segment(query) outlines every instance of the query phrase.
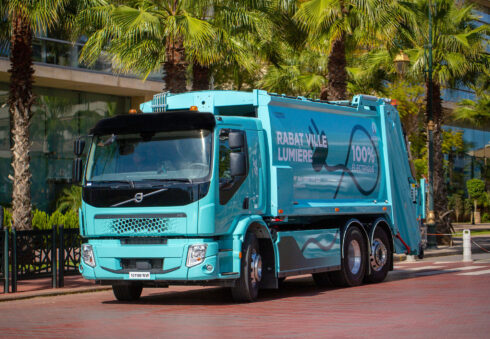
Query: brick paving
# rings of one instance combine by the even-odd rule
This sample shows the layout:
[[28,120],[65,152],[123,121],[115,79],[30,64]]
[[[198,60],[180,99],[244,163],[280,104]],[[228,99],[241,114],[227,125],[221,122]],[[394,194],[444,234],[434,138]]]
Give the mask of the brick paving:
[[145,289],[139,302],[129,303],[116,302],[111,291],[12,301],[0,304],[0,332],[4,337],[25,336],[52,337],[143,338],[147,337],[252,338],[263,337],[286,338],[371,337],[392,338],[396,337],[425,338],[487,338],[490,330],[490,288],[490,255],[478,255],[473,263],[462,263],[458,257],[445,257],[413,263],[406,262],[398,263],[386,282],[350,288],[317,289],[309,275],[286,280],[282,289],[262,292],[257,302],[249,304],[234,304],[228,291],[222,288],[200,287],[171,287],[167,289]]

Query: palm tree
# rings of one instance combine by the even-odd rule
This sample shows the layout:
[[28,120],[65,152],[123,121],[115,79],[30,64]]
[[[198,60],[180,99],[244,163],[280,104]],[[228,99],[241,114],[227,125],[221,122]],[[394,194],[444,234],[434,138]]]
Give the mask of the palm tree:
[[475,101],[468,99],[464,99],[459,102],[457,107],[453,113],[454,120],[461,120],[469,122],[470,124],[478,127],[487,126],[490,124],[490,95],[486,93],[482,93]]
[[281,63],[277,66],[271,64],[267,67],[264,75],[257,83],[258,87],[271,92],[315,98],[319,98],[322,88],[325,88],[325,75],[326,65],[322,62],[326,60],[320,56],[319,53],[306,49],[304,49],[298,52],[290,46],[285,43],[282,49],[285,54]]
[[11,67],[9,71],[11,73],[10,82],[9,98],[8,102],[11,119],[11,133],[13,137],[12,158],[12,165],[14,173],[13,182],[12,212],[13,224],[16,229],[28,229],[32,228],[31,219],[31,208],[30,185],[31,174],[29,166],[29,149],[30,145],[29,136],[29,125],[32,114],[31,107],[35,99],[32,92],[33,78],[32,39],[33,35],[39,32],[45,32],[57,22],[61,13],[65,0],[0,0],[0,9],[2,17],[7,18],[10,28],[10,57]]
[[273,13],[273,0],[256,1],[252,0],[238,1],[226,0],[163,0],[126,1],[121,4],[117,1],[89,0],[92,4],[79,15],[78,24],[90,36],[81,54],[81,60],[89,64],[94,63],[101,54],[108,54],[117,68],[124,72],[139,72],[145,79],[151,72],[160,70],[162,64],[165,75],[166,89],[175,92],[185,91],[187,83],[187,76],[192,67],[192,86],[194,90],[208,89],[211,71],[218,68],[238,68],[250,74],[257,71],[257,58],[262,59],[261,54],[270,54],[269,59],[273,59],[275,49],[271,47],[273,40],[269,16]]
[[188,54],[192,54],[197,59],[202,56],[198,61],[203,65],[209,64],[213,59],[213,55],[202,55],[196,52],[214,43],[215,34],[211,25],[201,18],[206,11],[211,5],[211,1],[157,0],[146,0],[142,1],[132,0],[123,2],[115,1],[91,0],[91,5],[79,14],[79,27],[91,34],[82,51],[81,60],[90,64],[94,63],[101,54],[106,53],[111,56],[113,65],[122,72],[139,72],[145,79],[152,71],[159,71],[162,64],[165,75],[166,90],[178,93],[186,90],[186,73],[189,66]]
[[[477,18],[473,13],[473,6],[451,0],[433,0],[431,11],[433,19],[432,40],[433,59],[432,108],[434,128],[433,133],[433,144],[434,178],[433,187],[434,209],[437,219],[447,208],[447,197],[444,176],[442,145],[442,125],[446,117],[442,108],[441,89],[471,82],[488,68],[488,56],[485,52],[486,32],[488,32],[488,25],[476,26],[475,22]],[[423,78],[428,67],[428,59],[426,53],[426,47],[428,42],[429,10],[429,2],[425,0],[415,0],[401,4],[411,15],[409,29],[401,30],[401,39],[410,47],[404,50],[409,56],[412,63],[411,72],[421,78]],[[426,98],[429,98],[429,93],[430,84],[426,80]],[[429,121],[426,113],[426,127]]]
[[306,27],[310,34],[310,43],[313,48],[324,50],[328,53],[328,85],[322,92],[321,99],[346,100],[348,75],[347,69],[346,46],[353,50],[356,45],[364,48],[377,43],[375,39],[377,31],[383,31],[385,39],[390,36],[389,32],[397,27],[400,16],[395,15],[392,5],[393,1],[371,0],[310,0],[302,3],[295,17]]
[[72,210],[78,213],[78,209],[81,207],[82,201],[82,187],[74,185],[68,188],[64,188],[62,192],[62,196],[58,199],[57,204],[57,211],[62,213],[68,210]]

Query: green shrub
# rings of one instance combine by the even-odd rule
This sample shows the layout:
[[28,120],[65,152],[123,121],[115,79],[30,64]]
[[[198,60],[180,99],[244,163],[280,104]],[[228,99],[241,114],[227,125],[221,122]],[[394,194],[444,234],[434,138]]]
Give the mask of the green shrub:
[[7,208],[3,208],[4,212],[3,220],[2,221],[2,225],[11,229],[12,223],[12,215],[11,210]]
[[77,212],[73,210],[68,210],[64,217],[65,222],[64,223],[64,227],[67,228],[78,228],[79,226],[79,221]]
[[488,213],[484,213],[481,218],[481,221],[484,223],[486,223],[490,222],[490,215]]
[[54,225],[55,227],[60,225],[64,225],[65,221],[65,217],[61,212],[57,211],[56,211],[49,217],[48,222],[48,226],[50,229]]
[[[59,211],[55,211],[53,214],[49,215],[45,212],[37,209],[32,210],[32,223],[33,229],[44,230],[51,229],[53,225],[58,226],[62,225],[66,228],[79,228],[79,221],[77,212],[73,210],[69,210],[64,214]],[[4,208],[4,212],[3,225],[11,230],[12,218],[11,209]]]
[[[477,200],[481,200],[484,195],[486,199],[485,190],[485,183],[483,180],[477,179],[471,179],[466,182],[466,184],[467,188],[469,197],[475,201],[475,208],[476,206],[476,202]],[[480,201],[478,202],[482,202],[484,201]]]
[[48,224],[48,216],[46,212],[35,209],[33,212],[32,221],[32,223],[33,229],[37,229],[42,230],[49,229]]

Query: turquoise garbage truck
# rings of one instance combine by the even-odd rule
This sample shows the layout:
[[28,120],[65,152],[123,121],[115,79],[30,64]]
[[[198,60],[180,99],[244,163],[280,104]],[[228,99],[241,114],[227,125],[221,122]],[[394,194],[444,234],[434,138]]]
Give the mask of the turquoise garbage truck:
[[317,285],[357,286],[365,282],[382,282],[393,267],[393,253],[417,254],[422,250],[417,210],[423,202],[412,174],[404,137],[396,108],[388,100],[359,94],[350,101],[325,102],[268,93],[260,90],[250,92],[228,91],[203,91],[178,94],[162,93],[140,106],[142,113],[121,115],[99,121],[91,131],[91,142],[85,162],[81,158],[86,143],[80,139],[75,141],[74,180],[81,183],[83,200],[80,212],[80,231],[86,242],[82,245],[80,271],[85,278],[111,285],[117,300],[136,300],[144,287],[163,287],[176,284],[216,285],[230,287],[235,301],[254,301],[261,289],[278,288],[283,278],[311,273]]

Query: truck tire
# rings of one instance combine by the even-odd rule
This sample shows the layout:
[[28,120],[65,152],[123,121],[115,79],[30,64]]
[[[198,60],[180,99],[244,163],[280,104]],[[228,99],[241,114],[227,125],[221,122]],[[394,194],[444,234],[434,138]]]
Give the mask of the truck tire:
[[128,283],[121,283],[112,285],[113,293],[117,300],[122,301],[134,301],[140,298],[143,289],[142,285],[134,282]]
[[373,241],[371,245],[371,253],[370,264],[371,268],[370,272],[366,277],[366,282],[373,283],[377,283],[381,282],[385,279],[387,275],[391,265],[392,255],[388,237],[385,230],[381,228],[376,228],[373,237]]
[[251,302],[257,299],[258,296],[259,286],[262,276],[262,259],[259,250],[258,240],[254,234],[250,232],[245,235],[245,240],[242,246],[242,254],[240,278],[236,281],[235,285],[231,290],[233,299],[237,302]]
[[343,250],[344,255],[341,261],[341,270],[329,273],[330,280],[335,286],[342,287],[356,286],[361,285],[364,279],[367,263],[367,257],[366,242],[361,230],[357,227],[353,226],[348,228],[344,237]]

